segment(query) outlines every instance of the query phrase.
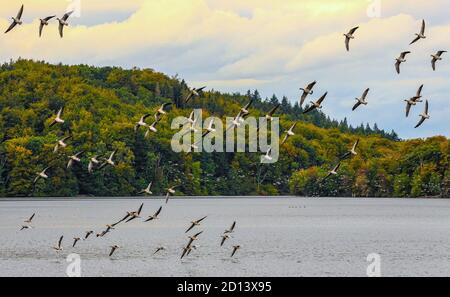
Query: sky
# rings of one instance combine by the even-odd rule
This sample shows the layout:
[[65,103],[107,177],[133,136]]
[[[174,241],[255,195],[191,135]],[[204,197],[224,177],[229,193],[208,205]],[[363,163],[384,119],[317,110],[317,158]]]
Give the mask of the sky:
[[[323,112],[338,120],[346,119],[353,125],[369,122],[389,131],[393,129],[403,138],[415,138],[442,135],[450,137],[450,53],[437,63],[437,72],[432,72],[430,55],[439,50],[450,50],[450,1],[445,0],[191,0],[9,0],[0,8],[0,29],[5,31],[21,4],[25,5],[23,25],[0,37],[0,61],[4,62],[21,57],[57,63],[149,68],[171,75],[179,74],[192,87],[205,85],[209,88],[229,93],[258,89],[264,98],[275,94],[280,98],[285,95],[293,102],[298,101],[300,94],[299,88],[314,80],[319,81],[311,100],[328,91],[328,96],[324,103]],[[414,129],[424,104],[414,107],[409,118],[405,117],[405,99],[412,97],[421,84],[425,85],[423,91],[424,98],[429,100],[431,119],[418,129]],[[39,18],[54,14],[61,15],[72,9],[76,10],[62,40],[58,37],[56,20],[44,29],[43,38],[38,37]],[[401,75],[397,75],[394,68],[395,58],[405,49],[412,52],[403,66]],[[362,106],[356,111],[351,111],[355,98],[360,96],[366,88],[370,88],[367,106]],[[351,51],[346,53],[343,34],[356,25],[360,27],[351,43]],[[419,32],[422,18],[427,22],[426,39],[409,46],[415,34]]]

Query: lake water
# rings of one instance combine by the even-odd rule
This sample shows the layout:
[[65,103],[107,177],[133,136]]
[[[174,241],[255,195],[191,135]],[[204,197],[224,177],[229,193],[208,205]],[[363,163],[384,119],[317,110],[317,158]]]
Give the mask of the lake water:
[[[66,256],[72,253],[80,254],[82,276],[366,276],[367,256],[372,253],[381,255],[381,275],[386,276],[450,276],[450,200],[341,199],[280,198],[171,199],[166,207],[162,199],[38,200],[18,201],[0,200],[0,276],[66,276]],[[123,217],[126,211],[136,209],[144,201],[143,218],[152,214],[163,204],[160,220],[145,223],[140,219],[121,225],[103,238],[92,237],[85,241],[81,241],[76,248],[71,248],[73,237],[82,237],[87,230],[102,231],[105,225],[115,222]],[[205,230],[197,242],[198,249],[180,261],[182,248],[187,242],[186,230],[192,220],[205,216],[209,216],[192,231]],[[236,220],[237,224],[233,237],[220,248],[220,235]],[[22,222],[35,212],[36,216],[33,222],[34,229],[19,231]],[[65,235],[63,252],[57,253],[51,249],[61,235]],[[108,257],[109,247],[116,244],[121,247],[112,257]],[[241,249],[231,258],[232,245],[241,245]],[[156,248],[161,245],[166,247],[166,251],[153,255]]]

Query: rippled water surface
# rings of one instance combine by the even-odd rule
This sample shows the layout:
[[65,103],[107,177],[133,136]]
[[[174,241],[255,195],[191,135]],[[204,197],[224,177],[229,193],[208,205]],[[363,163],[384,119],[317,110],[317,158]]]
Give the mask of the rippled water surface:
[[[38,200],[18,201],[0,200],[0,276],[65,276],[67,264],[66,256],[74,252],[81,256],[82,276],[366,276],[367,254],[378,253],[381,257],[381,271],[383,276],[450,276],[450,200],[342,199],[279,198],[244,198],[172,199],[167,206],[161,199]],[[150,215],[163,205],[163,209],[160,220],[145,223],[140,219],[121,225],[103,238],[92,237],[85,241],[81,241],[75,249],[71,247],[73,237],[82,237],[86,230],[103,231],[105,225],[113,223],[123,217],[126,211],[136,209],[144,201],[143,217]],[[194,231],[205,230],[196,243],[199,247],[184,259],[180,260],[182,248],[187,242],[186,230],[190,221],[208,216]],[[220,247],[220,235],[235,219],[238,223],[235,232],[230,240]],[[36,211],[32,230],[19,231],[22,221]],[[60,235],[65,235],[63,243],[64,251],[57,253],[52,249]],[[108,257],[109,247],[116,244],[121,247],[113,257]],[[242,246],[234,258],[230,258],[233,244]],[[162,244],[167,250],[153,256],[154,250]]]

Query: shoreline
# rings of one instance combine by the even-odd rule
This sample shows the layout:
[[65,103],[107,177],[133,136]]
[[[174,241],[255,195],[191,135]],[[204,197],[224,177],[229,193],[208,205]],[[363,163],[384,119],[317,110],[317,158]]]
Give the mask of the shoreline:
[[[384,200],[448,200],[450,198],[440,197],[415,197],[417,198],[409,197],[317,197],[295,196],[284,195],[280,196],[179,196],[171,197],[171,200],[208,200],[245,199],[251,199],[255,200],[260,199],[287,199],[328,200],[375,200],[379,199]],[[75,196],[73,197],[0,197],[0,202],[41,201],[93,201],[97,200],[101,201],[110,200],[114,201],[115,200],[165,200],[165,196],[125,196],[121,197],[101,196]]]

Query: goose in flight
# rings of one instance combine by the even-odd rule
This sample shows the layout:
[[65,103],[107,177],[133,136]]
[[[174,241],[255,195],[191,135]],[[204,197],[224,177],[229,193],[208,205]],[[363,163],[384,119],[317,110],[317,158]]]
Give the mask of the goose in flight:
[[222,234],[224,235],[221,235],[221,239],[222,237],[221,241],[220,246],[223,246],[226,240],[230,238],[230,235],[226,234]]
[[359,142],[359,138],[354,144],[350,151],[349,151],[342,156],[341,159],[342,160],[346,159],[352,156],[356,156],[357,154],[356,150],[358,146]]
[[150,195],[154,194],[151,191],[152,186],[153,182],[150,182],[146,188],[142,190],[137,194],[141,195],[142,194]]
[[146,139],[149,136],[150,132],[157,133],[157,130],[156,125],[160,122],[156,120],[157,121],[155,121],[149,126],[148,127],[148,128],[144,136]]
[[59,139],[55,145],[53,152],[56,153],[59,149],[60,148],[66,148],[67,146],[66,141],[72,137],[73,136],[67,136],[60,139]]
[[195,246],[187,246],[183,248],[183,252],[180,259],[182,259],[186,256],[189,255],[193,248],[194,250]]
[[333,175],[337,175],[338,173],[338,169],[339,169],[341,164],[339,163],[330,171],[329,171],[328,175],[321,181],[323,181],[327,179],[331,176]]
[[418,90],[415,96],[407,100],[406,99],[404,100],[406,103],[406,117],[408,117],[412,106],[414,106],[418,103],[423,101],[419,99],[423,98],[422,97],[421,92],[422,94],[423,85],[421,85]]
[[277,110],[281,105],[282,104],[277,104],[275,107],[270,110],[268,114],[265,115],[265,117],[268,121],[272,121],[273,120],[273,116]]
[[433,71],[437,70],[436,69],[436,62],[442,60],[442,54],[447,53],[447,51],[441,50],[442,51],[438,51],[436,54],[432,55],[431,54],[432,59],[431,63]]
[[32,226],[26,225],[22,225],[21,229],[19,230],[22,231],[28,229],[32,229]]
[[430,119],[430,116],[428,112],[429,108],[428,100],[426,100],[425,105],[425,109],[423,113],[419,115],[421,118],[417,125],[414,127],[416,128],[420,127],[424,122],[425,120]]
[[407,62],[406,61],[406,55],[410,54],[412,52],[408,51],[404,51],[406,52],[402,52],[398,58],[396,58],[395,68],[397,73],[400,74],[400,67],[401,63]]
[[300,107],[302,106],[306,99],[308,95],[312,95],[314,93],[313,88],[316,84],[318,82],[314,81],[313,81],[304,88],[300,88],[301,91],[303,91],[302,95],[300,99]]
[[209,134],[212,133],[216,132],[216,130],[217,129],[213,128],[214,124],[214,119],[211,119],[211,120],[208,125],[206,129],[205,129],[206,131],[202,134],[202,138],[203,138]]
[[272,149],[270,146],[266,153],[263,157],[265,160],[270,161],[274,158],[271,156]]
[[288,129],[290,130],[286,131],[286,134],[281,143],[282,146],[288,139],[290,137],[295,135],[294,130],[297,124],[297,122],[296,122]]
[[39,32],[39,37],[43,36],[42,35],[42,33],[44,26],[45,26],[49,25],[49,21],[55,17],[56,17],[54,14],[53,16],[49,16],[43,19],[40,19]]
[[85,234],[84,240],[86,240],[95,232],[93,231],[86,231]]
[[351,50],[350,49],[349,44],[350,44],[350,40],[356,38],[353,35],[355,32],[359,27],[355,27],[351,29],[348,33],[344,34],[345,38],[345,46],[347,51]]
[[233,233],[236,226],[236,221],[234,221],[229,229],[225,230],[224,234],[225,232],[225,234],[229,233]]
[[148,217],[149,218],[144,221],[145,222],[147,222],[158,219],[158,217],[162,210],[162,205],[155,213],[155,214]]
[[366,100],[366,98],[368,94],[370,89],[368,87],[364,92],[361,98],[355,98],[357,102],[356,103],[353,107],[352,110],[353,111],[357,109],[361,104],[366,105],[369,103]]
[[22,22],[21,18],[23,13],[24,7],[24,5],[22,5],[16,17],[12,17],[13,22],[11,24],[5,32],[5,34],[9,32],[17,25],[22,25],[23,22]]
[[416,35],[416,38],[409,44],[411,45],[416,42],[420,40],[420,39],[424,39],[426,38],[425,33],[425,26],[426,28],[425,20],[422,20],[422,23],[420,33],[416,34],[418,33],[414,34]]
[[165,247],[161,246],[161,247],[156,248],[155,252],[152,254],[154,255],[160,252],[161,251],[165,251]]
[[158,120],[162,117],[160,116],[167,114],[166,108],[171,105],[173,104],[171,103],[166,103],[162,104],[160,108],[159,108],[155,114],[155,119]]
[[176,192],[175,188],[180,187],[178,186],[179,185],[168,188],[166,194],[166,198],[165,203],[167,204],[169,200],[170,196],[170,195],[174,195]]
[[321,109],[322,107],[322,103],[326,97],[327,96],[327,92],[323,95],[316,101],[318,102],[312,102],[314,101],[309,102],[312,104],[302,113],[305,114],[306,114],[316,109]]
[[74,11],[70,11],[70,12],[65,13],[61,19],[59,18],[56,19],[59,21],[59,33],[61,38],[63,38],[63,30],[65,26],[69,26],[69,23],[67,21],[70,16],[73,12]]
[[140,120],[137,122],[136,123],[134,127],[134,131],[136,132],[138,131],[140,127],[149,127],[149,125],[145,122],[146,118],[147,118],[152,115],[150,114],[146,114],[142,116],[141,116]]
[[240,114],[241,115],[240,118],[241,118],[242,115],[246,115],[250,113],[250,111],[249,110],[253,102],[253,99],[251,99],[242,109],[241,107]]
[[239,246],[241,245],[235,245],[237,246],[233,246],[233,250],[231,256],[232,258],[236,253],[241,247]]
[[98,156],[94,156],[89,159],[88,167],[88,171],[91,175],[93,173],[94,169],[95,166],[101,163],[100,162],[98,159]]
[[37,175],[35,179],[34,180],[34,184],[36,184],[39,180],[39,179],[43,178],[44,179],[48,179],[48,176],[46,172],[52,167],[50,166],[47,167],[43,170],[40,172],[35,175]]
[[192,243],[197,240],[198,240],[198,237],[204,232],[202,231],[199,232],[192,236],[187,237],[189,238],[189,243],[188,241],[187,247],[192,246]]
[[31,224],[33,219],[34,219],[35,215],[35,213],[33,213],[31,217],[28,219],[24,221],[24,223]]
[[53,247],[54,250],[58,252],[61,251],[63,251],[62,243],[64,236],[61,236],[59,239],[59,240],[56,246]]
[[80,242],[81,238],[77,237],[76,237],[72,239],[74,240],[72,247],[75,248],[75,247],[79,240]]
[[60,109],[57,114],[55,118],[52,122],[49,127],[51,127],[57,124],[63,124],[65,121],[61,118],[63,111],[64,108],[60,108]]
[[77,163],[81,162],[80,156],[85,152],[83,151],[81,151],[73,155],[69,156],[69,160],[67,164],[67,169],[69,169],[74,165],[72,164]]
[[190,227],[184,232],[187,233],[191,230],[196,226],[199,226],[202,221],[208,217],[206,216],[204,216],[204,217],[200,219],[195,221],[191,221],[191,224]]
[[143,208],[144,203],[141,203],[141,204],[138,210],[136,211],[127,211],[126,215],[123,219],[112,225],[115,226],[121,222],[122,222],[130,218],[132,218],[134,219],[140,216],[140,214]]
[[198,88],[194,88],[190,90],[190,92],[185,100],[185,103],[188,103],[193,97],[197,97],[200,96],[200,92],[204,90],[206,87],[205,85],[204,87]]
[[111,249],[109,255],[110,258],[114,253],[116,250],[120,248],[118,245],[114,245],[110,247]]
[[117,149],[113,151],[110,155],[108,159],[106,160],[105,161],[99,168],[100,169],[104,168],[104,167],[109,165],[113,167],[116,165],[114,161],[113,160],[114,157],[117,152]]

